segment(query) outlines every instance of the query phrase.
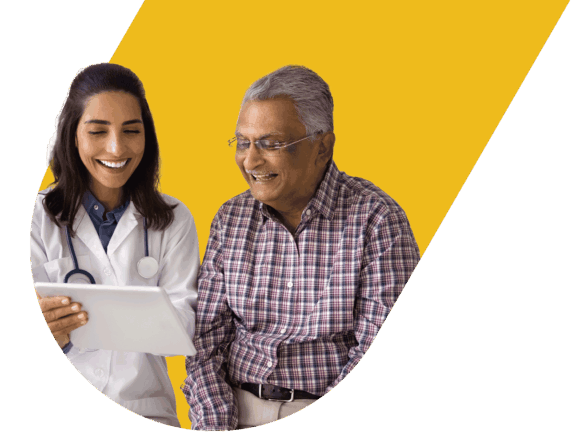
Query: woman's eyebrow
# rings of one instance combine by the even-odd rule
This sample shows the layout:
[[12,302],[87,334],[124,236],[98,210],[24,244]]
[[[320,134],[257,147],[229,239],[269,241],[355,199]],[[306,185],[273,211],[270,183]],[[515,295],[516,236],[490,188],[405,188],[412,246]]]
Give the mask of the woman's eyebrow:
[[96,124],[108,125],[112,124],[108,121],[95,119],[92,119],[87,121],[86,120],[85,124],[93,123]]
[[[92,119],[87,121],[86,120],[85,124],[94,123],[94,124],[111,125],[111,123],[110,122],[105,120]],[[138,119],[132,119],[134,120],[129,120],[122,123],[122,125],[128,125],[138,123],[143,124],[142,120]]]
[[143,123],[142,120],[138,119],[134,119],[132,120],[126,121],[121,125],[128,125],[138,123],[142,124]]

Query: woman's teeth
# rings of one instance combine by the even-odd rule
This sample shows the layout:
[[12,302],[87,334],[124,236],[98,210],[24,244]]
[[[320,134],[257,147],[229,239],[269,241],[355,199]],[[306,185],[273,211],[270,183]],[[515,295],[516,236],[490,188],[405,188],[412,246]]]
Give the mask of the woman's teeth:
[[98,160],[100,163],[108,167],[113,168],[121,168],[126,165],[126,164],[128,161],[128,159],[125,160],[121,162],[112,162],[100,160]]

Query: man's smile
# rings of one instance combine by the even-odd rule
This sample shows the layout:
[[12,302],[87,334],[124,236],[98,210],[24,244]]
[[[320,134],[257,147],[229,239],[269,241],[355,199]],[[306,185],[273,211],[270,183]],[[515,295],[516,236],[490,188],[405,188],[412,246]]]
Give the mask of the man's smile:
[[278,176],[278,174],[270,172],[266,173],[259,172],[255,171],[246,171],[247,173],[248,174],[252,177],[253,181],[260,182],[266,182],[272,180]]

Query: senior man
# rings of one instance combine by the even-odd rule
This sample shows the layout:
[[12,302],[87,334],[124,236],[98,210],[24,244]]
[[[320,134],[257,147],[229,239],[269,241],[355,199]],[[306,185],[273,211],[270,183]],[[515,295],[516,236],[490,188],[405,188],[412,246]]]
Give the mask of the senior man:
[[298,66],[286,66],[256,81],[246,92],[239,116],[234,140],[236,162],[250,189],[226,202],[219,210],[212,223],[209,241],[199,276],[199,294],[195,343],[198,353],[186,361],[188,376],[182,388],[191,407],[189,414],[194,430],[229,430],[260,425],[289,415],[308,405],[332,389],[355,367],[371,344],[419,259],[419,251],[405,213],[394,200],[370,182],[339,171],[332,159],[335,136],[333,130],[333,100],[328,86],[314,71]]

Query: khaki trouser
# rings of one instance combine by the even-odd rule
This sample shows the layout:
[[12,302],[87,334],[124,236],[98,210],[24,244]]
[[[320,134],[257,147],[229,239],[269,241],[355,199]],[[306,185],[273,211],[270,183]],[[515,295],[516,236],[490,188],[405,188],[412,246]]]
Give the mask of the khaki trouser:
[[291,402],[280,402],[261,399],[247,391],[234,387],[233,390],[235,394],[239,413],[238,429],[243,429],[266,424],[293,414],[316,401],[313,399],[298,399]]

